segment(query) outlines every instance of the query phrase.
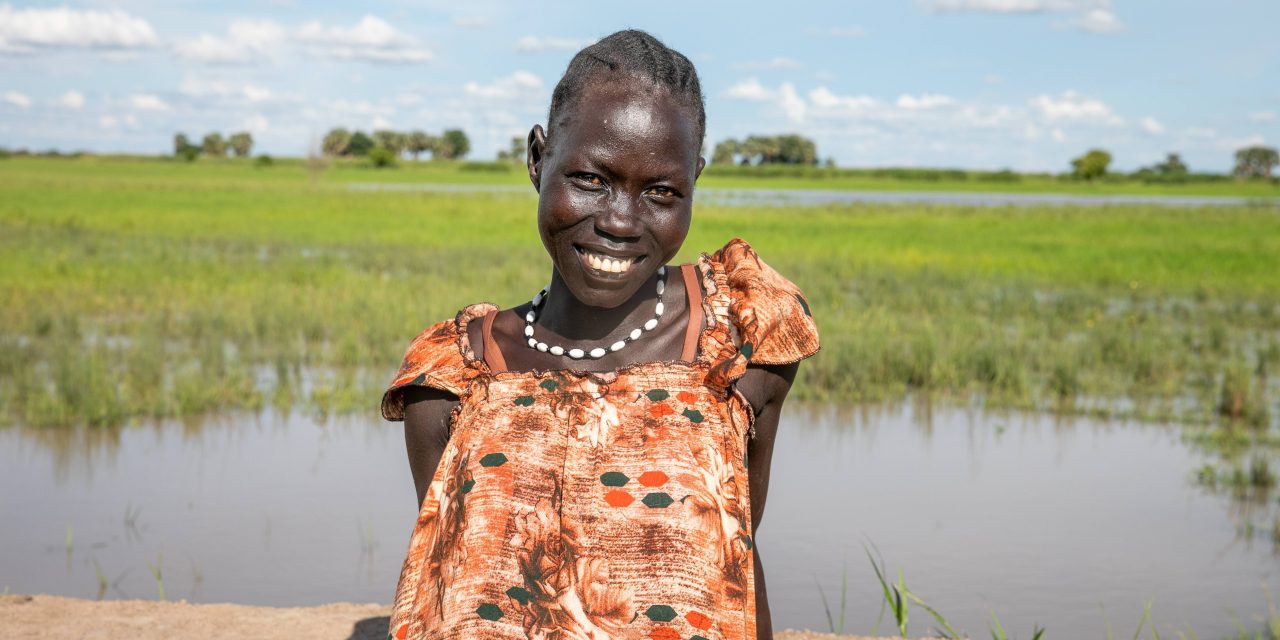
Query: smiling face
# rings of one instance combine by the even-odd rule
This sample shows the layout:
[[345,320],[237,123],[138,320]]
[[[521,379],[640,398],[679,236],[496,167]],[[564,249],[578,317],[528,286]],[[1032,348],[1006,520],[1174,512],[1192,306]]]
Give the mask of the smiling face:
[[650,88],[635,81],[606,83],[588,88],[560,122],[554,124],[551,139],[536,125],[529,137],[529,175],[539,193],[538,224],[541,237],[562,282],[579,301],[593,307],[614,308],[629,300],[655,272],[675,256],[689,231],[694,184],[703,166],[694,118],[687,106],[664,90]]

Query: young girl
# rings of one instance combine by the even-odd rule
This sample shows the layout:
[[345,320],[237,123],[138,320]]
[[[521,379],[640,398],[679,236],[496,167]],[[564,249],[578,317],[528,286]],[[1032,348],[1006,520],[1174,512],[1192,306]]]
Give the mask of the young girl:
[[818,351],[817,330],[804,297],[739,239],[692,264],[669,265],[689,231],[695,183],[703,167],[704,106],[697,75],[690,61],[644,32],[623,30],[577,53],[554,91],[546,130],[535,125],[528,137],[527,173],[539,195],[537,228],[553,265],[549,284],[526,303],[505,311],[487,302],[468,306],[453,319],[432,326],[413,341],[381,407],[384,418],[403,420],[420,510],[397,590],[390,628],[392,638],[752,639],[772,637],[760,558],[753,536],[763,514],[775,428],[799,361]]

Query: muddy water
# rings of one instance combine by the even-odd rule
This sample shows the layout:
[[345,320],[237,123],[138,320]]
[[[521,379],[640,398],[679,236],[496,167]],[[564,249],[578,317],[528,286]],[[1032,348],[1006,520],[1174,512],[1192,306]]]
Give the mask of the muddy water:
[[[827,628],[819,584],[838,616],[842,572],[848,579],[846,630],[870,632],[879,607],[879,589],[863,549],[875,544],[894,576],[903,568],[907,585],[960,629],[981,637],[994,610],[1010,633],[1027,638],[1036,622],[1049,628],[1048,637],[1105,637],[1108,621],[1120,636],[1132,635],[1147,600],[1162,634],[1193,629],[1200,638],[1220,637],[1233,631],[1232,609],[1246,623],[1267,609],[1262,585],[1280,566],[1267,536],[1242,536],[1230,497],[1201,491],[1188,478],[1206,458],[1183,443],[1177,427],[1093,422],[1023,414],[998,415],[904,405],[886,408],[791,405],[781,424],[768,507],[759,538],[777,628]],[[415,508],[400,426],[372,418],[323,420],[271,414],[105,431],[10,429],[0,431],[0,590],[111,598],[155,598],[161,586],[169,599],[278,605],[390,601]],[[916,608],[911,615],[913,634],[928,631],[928,615]]]

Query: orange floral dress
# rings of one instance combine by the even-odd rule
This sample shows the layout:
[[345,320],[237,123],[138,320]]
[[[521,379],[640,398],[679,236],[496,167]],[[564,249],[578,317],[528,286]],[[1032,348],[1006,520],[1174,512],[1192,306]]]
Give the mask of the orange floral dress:
[[470,348],[467,325],[496,312],[494,304],[474,304],[416,337],[381,405],[387,420],[404,419],[403,388],[418,385],[445,390],[459,397],[448,443],[423,501],[397,588],[389,631],[396,639],[568,639],[651,638],[657,640],[754,639],[756,619],[746,443],[751,434],[753,411],[733,385],[750,364],[786,364],[808,357],[820,347],[808,304],[795,286],[761,261],[748,244],[738,239],[684,267],[694,329],[682,361],[640,363],[605,373],[559,370],[540,372],[496,371]]

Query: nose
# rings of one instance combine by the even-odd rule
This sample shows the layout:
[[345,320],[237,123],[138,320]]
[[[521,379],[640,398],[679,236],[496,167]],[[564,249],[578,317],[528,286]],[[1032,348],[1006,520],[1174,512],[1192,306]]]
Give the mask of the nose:
[[607,201],[603,210],[595,216],[595,226],[598,231],[607,236],[622,239],[638,238],[641,234],[641,230],[638,207],[634,199],[619,190]]

